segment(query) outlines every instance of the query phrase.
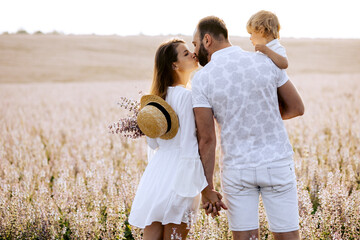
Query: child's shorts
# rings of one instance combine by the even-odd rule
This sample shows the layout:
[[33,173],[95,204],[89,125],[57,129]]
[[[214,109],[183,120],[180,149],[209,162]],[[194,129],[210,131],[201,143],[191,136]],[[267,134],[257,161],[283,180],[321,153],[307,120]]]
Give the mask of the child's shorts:
[[224,169],[222,172],[222,187],[224,194],[224,199],[228,209],[227,214],[228,216],[229,226],[232,231],[247,231],[259,228],[259,218],[258,214],[259,198],[260,193],[265,209],[269,226],[269,230],[273,232],[291,232],[299,229],[299,220],[298,203],[295,172],[293,163],[280,167],[273,167],[271,164],[254,168],[238,169]]

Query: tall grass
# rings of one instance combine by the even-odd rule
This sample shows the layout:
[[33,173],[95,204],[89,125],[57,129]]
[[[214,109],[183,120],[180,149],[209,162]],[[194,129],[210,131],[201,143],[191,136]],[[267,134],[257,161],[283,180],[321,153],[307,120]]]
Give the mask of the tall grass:
[[[115,103],[122,96],[137,98],[135,89],[130,91],[121,83],[71,83],[67,84],[0,84],[0,239],[141,239],[142,231],[128,225],[127,219],[139,180],[146,165],[146,146],[144,140],[127,140],[108,133],[107,126],[122,116],[121,110]],[[303,117],[285,122],[294,149],[301,221],[301,234],[303,239],[360,239],[360,98],[360,88],[355,77],[333,77],[319,76],[315,79],[306,76],[297,78],[295,82],[305,100],[306,112]],[[189,239],[232,239],[224,212],[217,220],[207,216],[200,210],[196,222],[190,231]],[[273,239],[268,230],[263,206],[260,209],[261,239]],[[220,190],[220,181],[218,173],[215,177],[216,187]]]

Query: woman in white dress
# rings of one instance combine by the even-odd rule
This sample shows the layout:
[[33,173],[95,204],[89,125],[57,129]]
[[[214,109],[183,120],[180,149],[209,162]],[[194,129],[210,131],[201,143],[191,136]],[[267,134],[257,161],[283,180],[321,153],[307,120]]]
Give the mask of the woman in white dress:
[[175,39],[168,42],[161,44],[156,53],[154,71],[154,76],[150,94],[160,97],[165,100],[177,114],[179,127],[176,135],[168,140],[147,137],[148,144],[151,150],[148,157],[149,162],[141,179],[133,202],[129,220],[131,225],[144,229],[144,240],[169,239],[175,239],[173,234],[185,239],[188,233],[187,224],[191,222],[199,208],[201,192],[207,185],[202,164],[199,156],[197,138],[191,98],[191,91],[185,88],[190,78],[190,74],[198,68],[198,61],[194,54],[190,52],[187,46],[183,40]]

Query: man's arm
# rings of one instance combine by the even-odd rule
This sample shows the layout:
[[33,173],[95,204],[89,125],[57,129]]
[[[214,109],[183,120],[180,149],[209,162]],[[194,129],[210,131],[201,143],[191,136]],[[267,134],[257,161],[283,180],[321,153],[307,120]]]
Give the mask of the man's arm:
[[210,108],[194,108],[195,121],[197,129],[197,135],[199,147],[199,151],[205,174],[208,184],[209,189],[214,189],[213,184],[213,176],[215,163],[215,159],[216,139],[215,128],[212,109]]
[[206,208],[206,213],[211,213],[215,216],[218,215],[218,211],[222,208],[227,209],[225,205],[221,200],[222,196],[214,190],[213,178],[215,163],[216,137],[212,108],[198,108],[194,108],[195,121],[197,129],[197,135],[199,147],[199,152],[202,163],[204,168],[204,172],[208,183],[208,185],[202,192],[202,197],[203,207]]
[[277,92],[278,96],[279,105],[281,116],[283,120],[290,119],[299,116],[303,115],[305,110],[303,102],[300,95],[295,87],[289,79],[285,84],[278,88]]

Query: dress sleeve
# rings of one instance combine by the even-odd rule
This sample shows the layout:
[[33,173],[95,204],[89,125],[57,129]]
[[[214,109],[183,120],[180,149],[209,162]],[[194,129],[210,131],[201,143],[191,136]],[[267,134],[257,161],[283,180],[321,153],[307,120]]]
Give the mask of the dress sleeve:
[[148,158],[148,161],[149,163],[156,152],[158,147],[159,147],[159,144],[158,144],[156,139],[154,138],[152,138],[146,137],[146,139],[148,146],[147,154]]
[[159,146],[159,145],[156,139],[154,138],[150,138],[146,136],[146,140],[148,145],[151,149],[156,150]]
[[207,183],[202,164],[198,151],[198,146],[196,134],[195,122],[193,110],[192,105],[192,97],[190,91],[186,91],[184,95],[181,99],[181,107],[179,113],[178,113],[180,129],[180,158],[179,167],[175,177],[175,181],[174,188],[175,192],[181,196],[186,197],[194,197],[200,193],[208,184]]

